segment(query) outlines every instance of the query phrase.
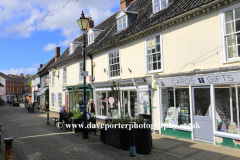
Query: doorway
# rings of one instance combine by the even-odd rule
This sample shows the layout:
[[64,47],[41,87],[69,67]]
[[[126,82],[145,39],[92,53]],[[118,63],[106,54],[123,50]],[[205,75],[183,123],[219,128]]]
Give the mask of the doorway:
[[192,91],[193,107],[193,125],[194,123],[193,130],[193,138],[194,140],[208,143],[213,143],[214,139],[213,138],[213,129],[212,112],[210,88],[210,86],[205,86],[203,87],[192,87]]

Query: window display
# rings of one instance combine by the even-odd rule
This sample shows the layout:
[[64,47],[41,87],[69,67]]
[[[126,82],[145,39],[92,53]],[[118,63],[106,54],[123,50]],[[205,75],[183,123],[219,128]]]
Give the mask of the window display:
[[235,134],[238,134],[238,126],[237,113],[236,98],[235,85],[230,85],[232,86],[226,85],[216,85],[215,88],[215,96],[216,116],[216,127],[217,131]]
[[149,92],[147,91],[141,91],[143,92],[139,92],[139,99],[138,97],[139,101],[139,113],[142,114],[150,114],[150,110],[149,97]]
[[118,101],[113,92],[111,91],[112,92],[108,92],[108,99],[112,97],[114,99],[114,103],[112,105],[108,100],[108,106],[111,106],[108,108],[110,108],[108,113],[111,113],[112,110],[112,117],[114,118],[118,118],[119,116]]
[[[162,88],[162,102],[163,122],[166,124],[182,125],[190,127],[190,122],[191,124],[190,118],[190,114],[189,95],[189,89],[188,87],[182,88],[175,88],[170,87],[166,88]],[[176,100],[174,103],[174,95]],[[175,89],[175,93],[174,91]]]
[[128,110],[128,91],[122,91],[122,105],[124,108],[124,115],[125,117],[129,117]]
[[138,104],[137,99],[137,92],[135,91],[130,91],[130,96],[131,110],[131,116],[133,117],[137,117],[139,115],[138,112],[138,106],[137,102]]

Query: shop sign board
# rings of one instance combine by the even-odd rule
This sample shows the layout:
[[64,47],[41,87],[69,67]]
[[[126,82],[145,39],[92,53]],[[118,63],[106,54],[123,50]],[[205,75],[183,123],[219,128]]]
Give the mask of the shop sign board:
[[203,75],[199,75],[188,77],[183,77],[179,78],[179,77],[174,78],[158,79],[157,82],[159,86],[173,86],[190,85],[201,85],[219,83],[233,83],[240,82],[240,72],[229,72],[227,73],[215,74]]
[[34,91],[37,91],[38,89],[38,87],[36,86],[35,87],[34,86],[32,90]]
[[81,76],[87,77],[88,75],[88,71],[82,71],[81,74]]

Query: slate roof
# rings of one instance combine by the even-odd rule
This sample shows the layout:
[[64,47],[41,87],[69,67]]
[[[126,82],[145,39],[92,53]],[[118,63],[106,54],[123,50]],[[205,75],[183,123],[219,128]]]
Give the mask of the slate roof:
[[23,78],[18,76],[15,77],[17,78],[13,78],[9,77],[3,73],[1,72],[0,71],[0,76],[8,81],[22,82],[25,83],[29,80],[27,78]]
[[42,76],[48,73],[48,67],[55,62],[55,57],[52,58],[52,59],[42,66],[42,68],[31,78],[36,78],[38,76]]
[[[125,29],[119,32],[117,30],[117,21],[115,17],[121,10],[118,11],[105,20],[93,29],[98,29],[105,30],[97,38],[93,43],[87,46],[86,51],[87,54],[91,54],[91,51],[96,50],[109,45],[115,43],[139,32],[177,16],[192,10],[201,6],[217,0],[175,0],[169,7],[154,14],[153,15],[152,0],[135,0],[126,10],[128,11],[137,12],[139,13],[134,21]],[[64,63],[71,60],[78,58],[82,56],[82,49],[80,46],[73,54],[69,55],[69,48],[67,48],[54,64],[48,68],[55,66],[53,65],[59,66]],[[74,40],[83,42],[83,35]],[[86,43],[87,41],[87,35],[86,37]]]
[[5,86],[1,83],[0,82],[0,87],[4,87]]

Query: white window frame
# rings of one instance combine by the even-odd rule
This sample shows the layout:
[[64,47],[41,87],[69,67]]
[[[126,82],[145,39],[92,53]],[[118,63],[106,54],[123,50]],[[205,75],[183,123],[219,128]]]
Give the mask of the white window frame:
[[88,44],[92,44],[94,41],[94,32],[93,31],[89,33],[88,36]]
[[[163,64],[163,51],[162,38],[162,34],[160,31],[160,33],[150,36],[146,38],[145,39],[145,48],[144,46],[145,52],[145,74],[155,73],[158,72],[162,72],[164,71]],[[148,62],[147,55],[148,57],[147,50],[148,46],[147,45],[148,40],[153,38],[158,36],[159,36],[160,36],[160,48],[161,58],[160,56],[161,60],[161,69],[149,71],[148,68]]]
[[[63,84],[67,84],[67,68],[66,66],[62,68],[62,80]],[[66,77],[66,82],[64,82],[64,76]],[[66,72],[66,75],[64,75],[64,70],[65,69],[66,69],[65,74]]]
[[[120,79],[121,77],[122,68],[121,67],[121,59],[120,61],[121,57],[121,55],[120,57],[121,53],[119,48],[117,49],[112,50],[107,53],[108,58],[107,62],[108,60],[108,69],[107,74],[108,72],[108,78],[109,80],[114,79]],[[119,62],[120,72],[120,76],[112,77],[110,75],[110,69],[109,58],[109,54],[114,52],[117,51],[119,52]]]
[[51,93],[51,108],[55,108],[54,105],[55,94],[53,93]]
[[[58,109],[61,109],[62,107],[62,99],[63,101],[62,94],[63,96],[62,92],[58,92],[57,98],[58,104]],[[60,95],[61,93],[61,101],[60,98],[59,93]]]
[[[162,8],[161,3],[161,1],[164,1],[162,0],[159,0],[159,11],[155,11],[155,7],[154,0],[152,0],[153,14],[157,13],[162,10],[167,8],[171,3],[169,3],[169,0],[165,0],[166,2],[166,7]],[[173,2],[175,0],[172,0],[172,4]]]
[[82,72],[83,70],[83,60],[81,60],[80,62],[79,60],[78,67],[78,71],[79,75],[78,73],[79,77],[79,83],[82,83],[84,80],[84,78],[85,77],[81,76],[81,71],[80,67],[81,69],[80,64],[82,64]]
[[[118,31],[122,31],[123,30],[127,28],[128,26],[128,15],[125,15],[117,19],[117,27]],[[124,16],[126,20],[125,24],[126,22],[126,26],[127,27],[123,28],[123,20]],[[119,21],[121,21],[122,25],[122,29],[120,30],[119,27],[119,23],[118,25]]]
[[69,54],[75,53],[74,52],[73,47],[73,43],[70,43],[69,48]]
[[[226,43],[225,36],[225,13],[229,11],[233,10],[240,7],[240,4],[237,4],[226,8],[219,11],[220,17],[220,22],[221,38],[221,44],[222,58],[223,64],[225,63],[229,63],[233,62],[240,61],[240,57],[228,59],[227,57],[228,55]],[[237,42],[236,43],[237,53],[238,51]],[[235,21],[234,23],[234,28],[235,26]],[[235,16],[234,14],[234,18],[235,20]],[[240,32],[236,32],[239,33],[240,33]],[[236,33],[235,31],[234,33]],[[237,38],[236,40],[237,41]]]

